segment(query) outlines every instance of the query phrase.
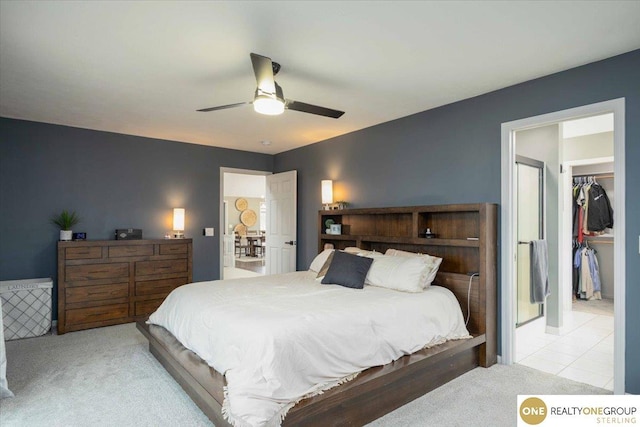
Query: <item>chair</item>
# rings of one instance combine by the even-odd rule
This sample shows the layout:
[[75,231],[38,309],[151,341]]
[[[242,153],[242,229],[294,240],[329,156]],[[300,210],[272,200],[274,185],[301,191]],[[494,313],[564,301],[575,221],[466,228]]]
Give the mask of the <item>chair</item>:
[[264,255],[264,247],[265,237],[261,236],[255,241],[254,245],[255,255],[258,257],[263,257]]
[[234,255],[238,257],[245,255],[245,257],[248,253],[249,249],[249,242],[247,238],[243,236],[236,234],[235,237],[235,242]]

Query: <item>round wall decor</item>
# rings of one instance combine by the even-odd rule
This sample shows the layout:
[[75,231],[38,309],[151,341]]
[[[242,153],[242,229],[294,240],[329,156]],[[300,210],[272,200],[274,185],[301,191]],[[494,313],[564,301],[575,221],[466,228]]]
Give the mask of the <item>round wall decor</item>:
[[257,218],[256,212],[250,209],[245,209],[240,215],[240,219],[242,223],[248,227],[249,227],[253,226],[256,222]]
[[246,225],[239,223],[241,224],[237,224],[234,228],[234,232],[236,232],[241,236],[246,236],[247,232],[247,226],[244,226]]
[[248,203],[246,199],[242,198],[238,198],[235,202],[235,206],[237,210],[241,211],[241,212],[247,209],[248,205]]

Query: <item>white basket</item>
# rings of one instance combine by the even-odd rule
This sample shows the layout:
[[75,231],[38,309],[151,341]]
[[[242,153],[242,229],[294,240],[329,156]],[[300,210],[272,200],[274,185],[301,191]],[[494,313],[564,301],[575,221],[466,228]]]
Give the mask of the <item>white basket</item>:
[[51,329],[52,318],[51,295],[53,284],[51,277],[22,280],[0,281],[0,296],[5,340],[33,337],[43,335]]

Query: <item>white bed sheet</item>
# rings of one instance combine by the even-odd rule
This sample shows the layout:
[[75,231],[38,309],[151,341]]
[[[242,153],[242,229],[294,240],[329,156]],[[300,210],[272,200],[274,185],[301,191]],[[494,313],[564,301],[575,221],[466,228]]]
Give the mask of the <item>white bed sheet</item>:
[[407,293],[371,286],[358,290],[335,285],[323,285],[314,279],[317,273],[307,271],[253,278],[195,283],[176,288],[148,321],[166,328],[187,348],[195,352],[212,367],[225,375],[227,383],[222,413],[233,426],[278,426],[290,408],[302,399],[351,379],[359,372],[370,367],[384,365],[405,355],[449,340],[469,337],[459,305],[454,295],[448,289],[432,286],[422,293]]

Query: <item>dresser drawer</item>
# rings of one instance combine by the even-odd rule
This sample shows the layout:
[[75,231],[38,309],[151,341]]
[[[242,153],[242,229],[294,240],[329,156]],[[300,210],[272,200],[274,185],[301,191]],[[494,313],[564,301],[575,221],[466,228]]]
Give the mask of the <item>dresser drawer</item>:
[[138,296],[156,294],[162,294],[166,295],[177,287],[186,284],[188,278],[182,277],[180,278],[175,278],[155,280],[137,281],[135,285],[135,295]]
[[147,316],[151,314],[161,305],[165,298],[158,298],[160,299],[155,299],[140,301],[135,302],[135,316]]
[[129,263],[113,263],[111,264],[97,264],[77,265],[67,266],[65,280],[70,281],[117,278],[124,277],[128,277],[129,273]]
[[149,256],[154,254],[153,245],[125,245],[123,246],[110,246],[108,250],[110,258],[127,257],[138,256]]
[[66,302],[68,304],[80,302],[87,302],[119,298],[128,297],[129,293],[129,287],[128,283],[117,283],[117,284],[86,286],[72,288],[68,288],[65,290]]
[[135,269],[136,276],[141,275],[149,275],[186,272],[188,266],[187,259],[179,259],[175,260],[166,260],[144,261],[140,261],[136,262]]
[[82,259],[98,259],[102,258],[102,248],[98,246],[89,246],[85,247],[65,248],[65,256],[67,260]]
[[66,323],[71,324],[76,324],[89,323],[124,318],[128,317],[128,310],[129,304],[124,303],[122,304],[118,304],[87,308],[67,310],[66,313]]
[[179,244],[164,244],[160,245],[160,255],[183,254],[187,254],[188,250],[188,246],[184,242]]

